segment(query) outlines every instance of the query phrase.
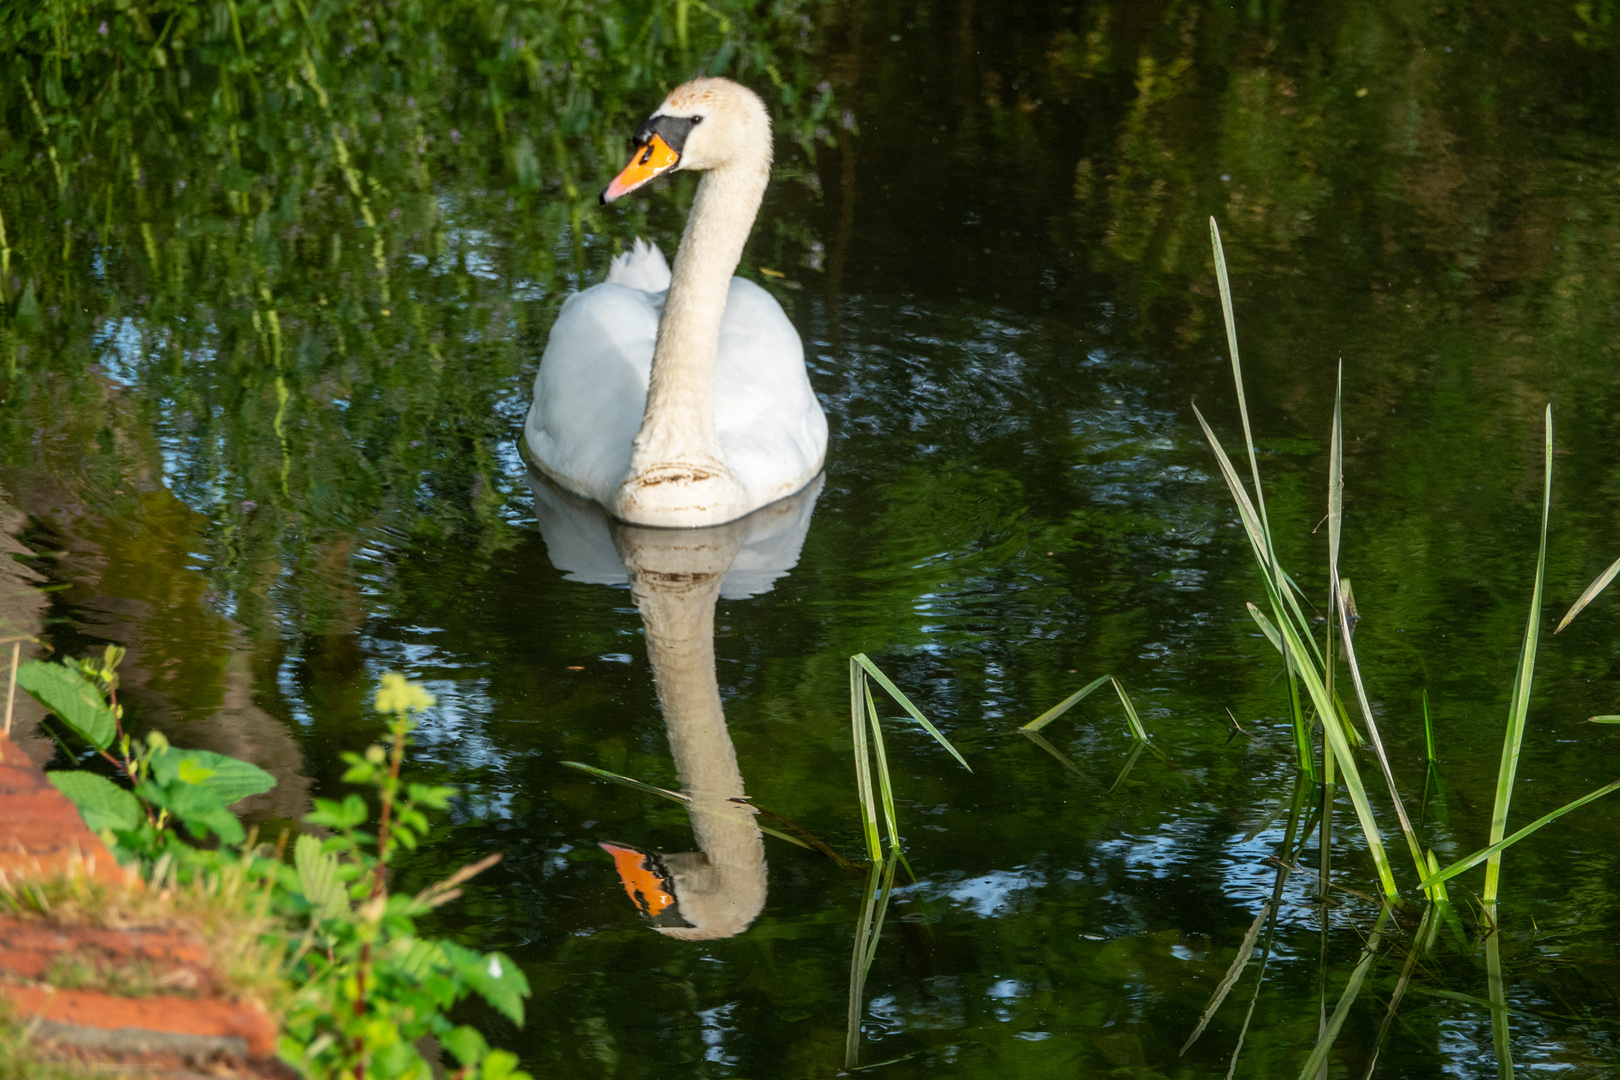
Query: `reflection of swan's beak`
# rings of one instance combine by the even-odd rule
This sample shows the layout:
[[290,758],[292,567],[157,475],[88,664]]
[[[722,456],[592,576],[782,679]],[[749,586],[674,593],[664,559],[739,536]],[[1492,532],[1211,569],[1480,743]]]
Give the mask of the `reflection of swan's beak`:
[[680,161],[680,155],[666,143],[661,135],[653,134],[645,144],[637,147],[629,163],[601,194],[600,201],[604,205],[612,202],[672,168]]
[[691,928],[692,924],[682,917],[675,894],[674,878],[658,854],[642,849],[611,843],[600,843],[600,847],[613,857],[623,887],[642,915],[655,927],[663,928],[672,927]]

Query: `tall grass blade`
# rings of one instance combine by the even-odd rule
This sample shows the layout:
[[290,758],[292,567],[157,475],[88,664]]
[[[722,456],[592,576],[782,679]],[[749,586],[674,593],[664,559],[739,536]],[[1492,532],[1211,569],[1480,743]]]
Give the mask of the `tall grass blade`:
[[1532,834],[1559,817],[1620,789],[1620,781],[1614,781],[1543,816],[1509,836],[1450,865],[1444,869],[1425,877],[1421,885],[1426,888],[1454,877],[1472,868],[1481,862],[1498,858],[1503,851]]
[[1037,732],[1077,704],[1092,692],[1110,680],[1111,676],[1106,674],[1097,678],[1036,718],[1022,726],[1020,730],[1026,732]]
[[867,697],[865,670],[852,658],[850,664],[850,696],[853,750],[856,774],[858,801],[860,805],[863,833],[870,861],[875,865],[882,861],[876,804],[873,789],[867,731],[864,713],[864,703]]
[[950,742],[867,656],[863,652],[851,658],[853,664],[857,664],[889,694],[896,702],[968,771],[973,772],[963,757]]
[[1492,931],[1485,941],[1488,993],[1491,1009],[1493,1042],[1497,1057],[1499,1080],[1514,1080],[1514,1072],[1510,1041],[1510,1019],[1506,1004],[1505,983],[1503,976],[1500,947],[1501,931]]
[[1620,574],[1620,559],[1616,561],[1594,580],[1565,615],[1556,628],[1555,633],[1561,632],[1568,624]]
[[1588,723],[1605,724],[1620,724],[1620,715],[1599,715],[1588,718]]
[[[1423,850],[1404,808],[1393,774],[1365,689],[1355,652],[1347,598],[1341,588],[1338,562],[1343,512],[1342,507],[1343,473],[1342,369],[1341,365],[1332,424],[1329,507],[1329,573],[1333,607],[1338,617],[1339,637],[1368,736],[1375,753],[1418,876],[1424,876],[1426,865]],[[1324,716],[1325,727],[1330,717]]]
[[1385,907],[1381,911],[1359,961],[1349,978],[1332,1015],[1328,1020],[1322,1035],[1300,1074],[1300,1080],[1314,1080],[1323,1066],[1332,1047],[1378,953],[1382,932],[1390,917],[1390,909]]
[[[1490,837],[1493,846],[1505,836],[1512,794],[1525,730],[1538,643],[1546,558],[1553,455],[1553,427],[1550,403],[1545,413],[1543,509],[1538,558],[1530,609],[1519,665],[1516,673],[1507,728],[1505,735],[1493,810]],[[1500,849],[1487,860],[1485,882],[1481,900],[1489,908],[1493,908],[1498,896],[1500,880]]]
[[1236,333],[1231,289],[1224,251],[1217,223],[1212,215],[1209,221],[1215,266],[1239,409],[1255,492],[1255,501],[1261,528],[1269,543],[1270,535],[1246,400]]
[[1134,706],[1122,685],[1117,678],[1110,678],[1126,714],[1128,726],[1133,737],[1140,742],[1149,742],[1148,736]]
[[1251,616],[1257,624],[1266,638],[1281,655],[1286,655],[1280,634],[1275,627],[1262,611],[1253,602],[1246,602],[1246,606]]
[[876,778],[890,844],[891,851],[898,854],[902,847],[900,839],[892,785],[887,763],[884,739],[870,687],[864,685],[865,703],[876,761]]
[[1253,955],[1254,946],[1265,923],[1272,913],[1272,905],[1268,903],[1262,907],[1245,936],[1232,963],[1215,991],[1209,1004],[1202,1014],[1196,1027],[1179,1051],[1179,1055],[1184,1055],[1203,1033],[1213,1016],[1242,975]]

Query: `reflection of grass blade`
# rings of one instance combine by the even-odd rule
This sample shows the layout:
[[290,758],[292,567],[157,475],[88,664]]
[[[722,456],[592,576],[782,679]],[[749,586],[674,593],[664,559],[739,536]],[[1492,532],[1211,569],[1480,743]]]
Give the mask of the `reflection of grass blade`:
[[1619,559],[1592,582],[1566,614],[1555,629],[1555,633],[1559,632],[1567,626],[1579,612],[1609,585],[1620,572],[1620,560]]
[[1339,1001],[1320,1038],[1300,1073],[1300,1080],[1312,1080],[1317,1076],[1331,1049],[1377,955],[1382,932],[1390,917],[1390,909],[1385,907],[1381,911],[1360,960],[1348,979]]
[[1500,1080],[1515,1080],[1510,1042],[1510,1020],[1506,1005],[1505,987],[1502,970],[1500,949],[1501,931],[1492,931],[1486,939],[1487,982],[1491,1010],[1493,1042],[1497,1057]]
[[852,658],[852,663],[858,665],[869,675],[879,683],[892,698],[965,768],[972,771],[963,757],[950,742],[873,662],[864,654],[857,654]]
[[1614,781],[1543,816],[1511,835],[1452,864],[1443,870],[1426,877],[1422,883],[1425,888],[1459,875],[1484,861],[1497,859],[1502,851],[1567,813],[1620,789],[1620,781]]
[[1422,692],[1422,708],[1424,727],[1426,761],[1432,764],[1437,760],[1430,706],[1426,686]]
[[[1538,643],[1546,558],[1553,456],[1553,432],[1551,408],[1548,404],[1545,415],[1543,511],[1537,565],[1527,626],[1515,678],[1509,717],[1499,770],[1489,838],[1493,846],[1502,840],[1505,834],[1511,799],[1526,723]],[[1500,876],[1500,850],[1488,859],[1481,900],[1488,908],[1494,906],[1498,895]]]
[[861,1037],[860,1023],[864,1010],[864,986],[875,954],[892,888],[898,859],[886,862],[874,861],[863,890],[863,903],[854,938],[850,971],[845,1052],[845,1069],[855,1069],[858,1065],[858,1054]]
[[[564,765],[605,780],[684,804],[690,804],[690,799],[687,795],[654,786],[638,780],[574,761],[563,761]],[[813,836],[806,834],[807,840],[760,824],[756,820],[755,825],[763,833],[802,848],[824,854],[841,865],[849,862]],[[753,807],[756,811],[784,821],[780,816],[758,807]],[[752,816],[740,808],[735,812],[739,818]],[[799,828],[790,822],[786,824]]]
[[1032,732],[1040,730],[1081,701],[1093,691],[1110,680],[1111,676],[1103,675],[1089,683],[1084,687],[1020,728],[1021,731]]
[[1090,777],[1076,766],[1072,760],[1036,731],[1020,729],[1020,733],[1039,746],[1059,761],[1062,765],[1087,782],[1096,783]]
[[1148,744],[1139,740],[1134,740],[1132,749],[1119,773],[1114,781],[1106,791],[1110,794],[1117,790],[1128,776]]
[[850,700],[853,749],[856,773],[858,802],[861,810],[863,835],[865,839],[869,860],[875,864],[881,862],[881,844],[878,829],[878,818],[872,782],[867,730],[864,714],[864,705],[867,695],[864,669],[852,658],[850,664]]
[[1144,727],[1131,701],[1122,685],[1117,678],[1110,678],[1115,690],[1126,713],[1128,726],[1133,737],[1140,742],[1148,742],[1148,737]]
[[1386,1011],[1385,1017],[1375,1038],[1364,1075],[1363,1080],[1371,1080],[1383,1045],[1410,980],[1420,951],[1420,944],[1426,936],[1435,917],[1434,906],[1426,907],[1419,926],[1416,932],[1404,966]]
[[1243,973],[1253,955],[1254,945],[1272,911],[1271,904],[1262,907],[1245,936],[1231,965],[1215,991],[1209,1004],[1201,1016],[1196,1027],[1179,1052],[1183,1056],[1203,1033],[1212,1017]]

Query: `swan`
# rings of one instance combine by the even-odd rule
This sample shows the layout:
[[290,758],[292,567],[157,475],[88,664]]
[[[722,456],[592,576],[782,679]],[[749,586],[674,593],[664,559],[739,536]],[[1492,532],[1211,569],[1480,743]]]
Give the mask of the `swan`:
[[605,281],[572,296],[563,304],[543,354],[525,427],[525,440],[532,462],[559,486],[602,505],[614,517],[631,524],[680,528],[724,524],[801,490],[822,470],[827,442],[827,420],[808,380],[801,341],[777,300],[755,283],[733,276],[768,182],[772,148],[769,114],[757,94],[725,78],[698,78],[675,88],[634,136],[632,160],[601,194],[606,205],[668,171],[704,170],[671,272],[659,249],[638,239],[631,250],[614,258]]
[[641,527],[609,521],[597,505],[571,497],[531,470],[537,520],[551,562],[571,580],[628,585],[643,622],[647,652],[672,754],[699,850],[668,854],[614,841],[600,844],[613,858],[622,886],[648,924],[662,935],[683,940],[709,940],[739,935],[759,916],[767,897],[767,867],[763,843],[728,730],[716,673],[714,635],[716,600],[764,594],[797,564],[821,485],[820,476],[795,494],[743,518],[717,527],[679,530]]

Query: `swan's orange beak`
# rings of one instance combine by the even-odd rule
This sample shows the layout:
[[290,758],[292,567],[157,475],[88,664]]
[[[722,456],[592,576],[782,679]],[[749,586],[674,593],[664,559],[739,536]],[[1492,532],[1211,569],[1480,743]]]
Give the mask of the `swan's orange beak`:
[[683,927],[691,925],[681,915],[674,893],[674,885],[669,873],[655,853],[612,843],[600,843],[600,847],[612,856],[622,885],[642,916],[656,926],[672,926]]
[[654,133],[644,146],[637,147],[629,163],[601,194],[600,200],[602,204],[607,204],[636,189],[678,164],[681,156],[668,145],[660,135]]

